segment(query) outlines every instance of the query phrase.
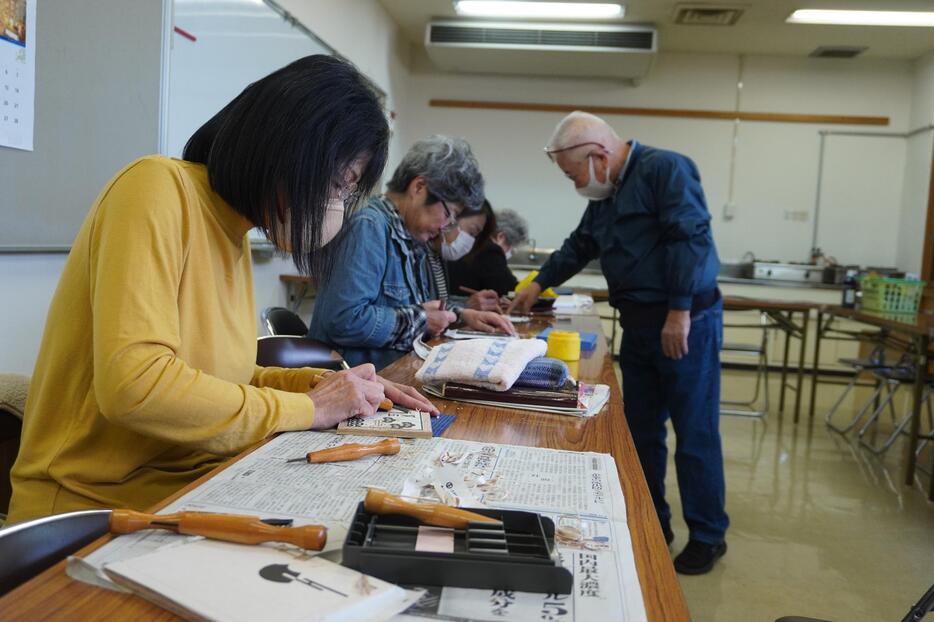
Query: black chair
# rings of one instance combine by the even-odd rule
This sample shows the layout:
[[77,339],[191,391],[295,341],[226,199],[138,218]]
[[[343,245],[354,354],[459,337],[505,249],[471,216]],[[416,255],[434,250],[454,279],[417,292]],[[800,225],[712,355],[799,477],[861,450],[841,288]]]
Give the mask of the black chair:
[[8,592],[108,532],[107,521],[101,518],[101,510],[76,512],[67,522],[51,516],[0,529],[0,566],[0,596]]
[[257,365],[264,367],[282,367],[287,368],[310,367],[337,370],[345,368],[345,364],[340,354],[332,350],[327,344],[310,338],[281,335],[274,335],[257,338]]
[[16,413],[0,408],[0,519],[4,519],[7,513],[12,492],[10,480],[10,472],[17,456],[22,432],[22,424],[20,416]]
[[263,310],[261,317],[264,324],[269,335],[281,335],[300,336],[304,337],[308,333],[308,328],[300,317],[289,309],[278,307],[270,307]]
[[[934,611],[934,584],[927,591],[911,608],[906,615],[902,618],[901,622],[921,622],[929,612]],[[786,616],[778,619],[774,622],[831,622],[826,620],[807,617],[791,616]]]

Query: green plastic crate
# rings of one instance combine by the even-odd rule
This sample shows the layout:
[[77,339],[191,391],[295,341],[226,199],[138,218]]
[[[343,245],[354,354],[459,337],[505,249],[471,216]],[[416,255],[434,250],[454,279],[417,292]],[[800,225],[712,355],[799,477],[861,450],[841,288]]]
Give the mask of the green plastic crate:
[[925,282],[901,279],[865,276],[860,279],[860,288],[862,292],[862,309],[879,312],[913,314],[917,313],[920,305]]

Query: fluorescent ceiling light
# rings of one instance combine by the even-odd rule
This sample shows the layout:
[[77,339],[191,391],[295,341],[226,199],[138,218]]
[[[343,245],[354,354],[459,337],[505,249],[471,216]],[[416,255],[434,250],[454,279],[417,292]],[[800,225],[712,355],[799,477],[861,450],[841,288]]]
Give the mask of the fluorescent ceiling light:
[[852,10],[828,10],[803,9],[794,11],[785,22],[793,23],[873,26],[934,26],[934,12],[886,11]]
[[476,17],[515,18],[601,19],[623,18],[624,6],[617,3],[593,3],[487,0],[456,0],[454,4],[456,12],[461,15]]

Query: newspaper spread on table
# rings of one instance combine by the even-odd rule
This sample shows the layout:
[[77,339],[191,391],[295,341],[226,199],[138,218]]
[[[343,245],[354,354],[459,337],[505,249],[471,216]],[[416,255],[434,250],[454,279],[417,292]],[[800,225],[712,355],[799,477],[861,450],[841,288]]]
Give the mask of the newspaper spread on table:
[[[416,622],[427,619],[585,622],[595,620],[643,621],[646,615],[633,555],[620,479],[611,455],[438,438],[403,440],[402,451],[395,456],[369,456],[356,461],[313,465],[302,463],[286,464],[286,460],[347,442],[347,437],[331,433],[301,432],[280,435],[160,511],[204,511],[256,515],[265,518],[293,518],[295,525],[323,524],[329,527],[328,545],[322,554],[337,562],[348,524],[367,487],[380,487],[394,494],[425,496],[435,489],[441,497],[453,495],[461,505],[532,511],[551,517],[560,535],[557,541],[561,561],[574,575],[573,593],[568,595],[431,587],[423,599],[395,619]],[[188,537],[153,530],[118,537],[83,559],[71,558],[68,570],[71,577],[114,589],[100,569],[105,564],[192,540]],[[355,442],[379,442],[379,437],[359,437]]]

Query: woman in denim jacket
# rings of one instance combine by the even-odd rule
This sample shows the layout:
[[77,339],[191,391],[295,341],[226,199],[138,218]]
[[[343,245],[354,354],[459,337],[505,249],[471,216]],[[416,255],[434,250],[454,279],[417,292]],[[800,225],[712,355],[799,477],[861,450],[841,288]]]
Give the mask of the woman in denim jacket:
[[482,175],[468,143],[461,139],[442,136],[433,136],[414,144],[388,182],[386,194],[372,199],[351,217],[339,243],[340,247],[329,278],[319,286],[308,336],[334,345],[351,365],[370,361],[380,370],[411,350],[414,339],[424,333],[439,335],[450,325],[459,321],[476,331],[516,333],[512,324],[501,314],[447,306],[447,300],[442,300],[431,276],[427,243],[455,224],[459,213],[480,211],[484,197]]

